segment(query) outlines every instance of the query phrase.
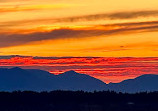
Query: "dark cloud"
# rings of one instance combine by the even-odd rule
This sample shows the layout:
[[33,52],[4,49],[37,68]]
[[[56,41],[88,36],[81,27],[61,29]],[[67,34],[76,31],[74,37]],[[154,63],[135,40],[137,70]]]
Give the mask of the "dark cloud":
[[90,21],[101,20],[112,19],[110,20],[119,19],[131,19],[136,18],[143,17],[158,16],[158,10],[150,10],[146,11],[138,11],[124,12],[108,13],[95,14],[89,15],[79,16],[73,17],[59,18],[55,19],[51,18],[43,19],[27,20],[18,21],[2,22],[0,23],[0,27],[10,27],[14,26],[27,25],[37,23],[45,23],[43,24],[48,23],[53,24],[53,23],[70,22],[77,22]]
[[117,29],[113,29],[107,30],[106,27],[108,25],[105,25],[103,29],[68,29],[57,29],[50,32],[43,32],[28,34],[20,34],[4,35],[4,34],[0,36],[0,47],[4,47],[18,45],[25,44],[30,42],[46,40],[62,39],[77,38],[89,37],[98,36],[107,36],[119,34],[133,33],[140,32],[157,31],[158,27],[158,21],[154,21],[154,22],[131,23],[113,24],[111,25],[116,25],[121,27]]
[[59,23],[60,21],[63,22],[71,22],[84,21],[88,21],[102,19],[129,19],[141,17],[157,16],[158,16],[158,10],[154,10],[150,11],[143,11],[127,12],[123,12],[109,13],[110,14],[106,13],[99,14],[89,15],[74,17],[72,17],[60,19],[58,19]]

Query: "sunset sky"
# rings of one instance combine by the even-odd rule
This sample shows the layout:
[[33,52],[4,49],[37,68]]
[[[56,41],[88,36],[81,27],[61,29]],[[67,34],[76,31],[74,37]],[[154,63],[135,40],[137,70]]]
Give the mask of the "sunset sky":
[[[146,58],[145,60],[152,57],[157,59],[147,64],[148,65],[153,65],[154,69],[150,68],[145,73],[156,73],[156,70],[158,62],[157,58],[158,56],[158,0],[0,0],[0,55],[4,57],[5,56],[13,55],[17,55],[33,57],[37,56],[40,57],[68,57],[65,61],[66,64],[70,58],[77,57],[85,58],[90,57],[94,58],[97,57],[107,58],[110,57],[114,57],[117,66],[117,58],[124,57],[131,57],[133,62],[135,60],[134,58],[139,58],[139,65],[147,63],[148,62],[144,62],[144,58]],[[97,72],[95,77],[101,78],[104,81],[119,81],[124,79],[116,79],[118,80],[107,79],[105,80],[102,75],[108,75],[107,71],[103,69],[101,73]],[[134,72],[139,74],[144,69],[139,69]],[[136,77],[129,73],[128,71],[128,77]],[[64,71],[68,69],[66,68],[64,69],[57,69],[59,71]],[[56,69],[49,69],[49,71],[55,72]],[[2,61],[0,58],[1,67],[3,66]],[[82,62],[84,61],[81,59],[76,59]],[[79,72],[81,72],[81,68],[78,68]],[[97,64],[92,65],[96,65],[95,69],[97,70]],[[84,70],[85,74],[89,71]],[[95,72],[91,70],[90,74]],[[105,61],[103,66],[107,64]],[[75,69],[73,68],[67,68],[70,69]],[[126,63],[130,64],[128,61]],[[120,71],[114,69],[118,72]],[[46,62],[47,58],[45,58]],[[11,61],[10,59],[7,61]]]

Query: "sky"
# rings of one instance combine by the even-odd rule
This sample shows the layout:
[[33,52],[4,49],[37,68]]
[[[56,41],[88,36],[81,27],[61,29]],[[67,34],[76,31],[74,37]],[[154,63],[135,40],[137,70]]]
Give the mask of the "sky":
[[[106,58],[111,57],[118,58],[122,57],[141,58],[145,58],[158,57],[158,0],[0,0],[0,55],[3,56],[16,55],[36,57],[68,57],[67,62],[70,58],[77,57],[94,57],[101,57]],[[149,69],[145,73],[154,72],[155,74],[155,69]],[[104,69],[104,75],[108,75],[107,74]],[[108,81],[117,81],[109,79]],[[138,72],[140,74],[138,69],[136,73]],[[143,62],[139,62],[140,64]],[[154,65],[158,63],[154,63]],[[123,79],[119,79],[118,81]]]
[[84,57],[82,56],[99,57],[158,57],[158,41],[157,37],[158,33],[157,31],[158,27],[158,1],[156,0],[90,0],[0,0],[0,14],[1,12],[0,21],[0,55],[11,55],[44,56],[56,56],[60,57],[67,56],[77,56]]

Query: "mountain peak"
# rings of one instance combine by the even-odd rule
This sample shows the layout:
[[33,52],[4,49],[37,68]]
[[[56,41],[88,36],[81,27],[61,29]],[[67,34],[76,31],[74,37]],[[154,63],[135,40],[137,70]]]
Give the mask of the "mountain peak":
[[154,76],[158,76],[155,74],[145,74],[138,77],[145,77]]
[[19,67],[14,67],[10,69],[15,70],[24,70]]
[[73,70],[68,71],[64,72],[64,74],[76,74],[78,73]]
[[143,78],[144,79],[153,78],[157,76],[158,76],[158,75],[154,74],[146,74],[139,76],[134,79],[138,79]]

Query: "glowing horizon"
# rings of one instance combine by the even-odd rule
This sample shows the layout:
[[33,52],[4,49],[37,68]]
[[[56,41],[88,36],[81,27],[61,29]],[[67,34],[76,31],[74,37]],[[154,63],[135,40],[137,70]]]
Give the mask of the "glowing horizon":
[[103,81],[106,83],[113,82],[119,82],[123,80],[137,77],[144,74],[158,74],[158,68],[157,70],[158,64],[158,57],[139,57],[133,58],[135,57],[118,57],[120,58],[111,57],[105,58],[107,57],[37,57],[11,56],[1,56],[0,59],[0,67],[3,68],[20,67],[26,69],[39,69],[47,71],[54,74],[60,74],[65,72],[66,71],[73,70],[79,73],[87,74]]

